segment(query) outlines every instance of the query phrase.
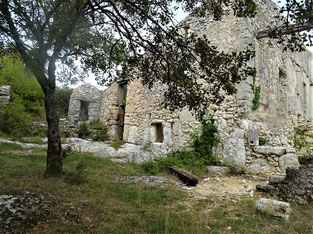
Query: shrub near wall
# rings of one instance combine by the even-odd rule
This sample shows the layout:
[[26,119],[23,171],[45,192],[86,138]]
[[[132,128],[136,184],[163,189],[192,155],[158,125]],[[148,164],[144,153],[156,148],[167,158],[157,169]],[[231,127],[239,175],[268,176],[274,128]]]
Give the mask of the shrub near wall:
[[174,151],[169,153],[167,157],[148,162],[143,163],[142,167],[144,171],[153,174],[163,171],[167,171],[171,166],[176,166],[187,170],[193,173],[198,174],[202,174],[205,170],[206,165],[220,165],[220,162],[216,155],[214,155],[213,151],[213,147],[217,146],[219,140],[216,135],[217,131],[217,127],[214,123],[213,119],[209,120],[203,121],[200,130],[191,135],[191,139],[188,145],[180,150]]

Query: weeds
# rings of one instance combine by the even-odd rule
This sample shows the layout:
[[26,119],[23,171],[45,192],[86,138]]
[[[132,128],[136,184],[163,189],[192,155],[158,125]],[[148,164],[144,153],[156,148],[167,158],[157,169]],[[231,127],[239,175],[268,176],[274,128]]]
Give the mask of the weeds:
[[116,140],[112,140],[110,143],[110,144],[116,151],[120,148],[121,148],[122,145],[126,143],[124,141],[119,139],[114,139]]
[[218,139],[216,135],[217,129],[213,119],[207,121],[203,121],[199,132],[192,134],[190,142],[188,146],[180,150],[174,151],[168,154],[166,158],[159,159],[152,161],[143,163],[142,166],[143,170],[147,173],[156,174],[162,171],[167,171],[171,166],[175,166],[183,168],[196,174],[203,174],[207,165],[220,165],[221,163],[217,156],[213,152],[213,147],[217,146],[218,142]]

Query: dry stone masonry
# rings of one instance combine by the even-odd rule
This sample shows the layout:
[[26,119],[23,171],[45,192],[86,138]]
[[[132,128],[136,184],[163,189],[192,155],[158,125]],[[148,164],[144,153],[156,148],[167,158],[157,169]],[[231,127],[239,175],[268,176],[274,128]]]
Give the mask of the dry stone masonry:
[[78,122],[79,121],[94,121],[99,119],[99,114],[101,99],[101,91],[91,85],[87,84],[79,87],[74,90],[72,96],[71,94],[69,109],[68,116],[70,123],[74,124]]
[[267,182],[257,185],[257,189],[260,191],[267,192],[272,196],[278,199],[292,203],[305,204],[309,203],[313,203],[313,158],[305,157],[299,157],[300,168],[290,167],[286,168],[286,175],[270,175],[268,184]]
[[[224,101],[219,105],[212,105],[208,111],[208,115],[212,115],[218,127],[220,142],[214,152],[227,163],[242,168],[251,173],[256,174],[285,173],[287,166],[298,166],[298,162],[294,143],[295,125],[305,125],[313,120],[313,85],[312,54],[307,51],[300,53],[284,52],[281,46],[268,38],[257,40],[256,36],[258,32],[267,28],[276,13],[276,5],[270,0],[255,0],[259,4],[257,17],[253,18],[237,18],[231,14],[225,17],[220,21],[215,21],[211,18],[199,18],[187,17],[181,24],[187,36],[189,32],[194,32],[200,35],[204,34],[211,40],[213,45],[226,52],[241,51],[250,43],[256,52],[256,56],[249,64],[258,70],[256,78],[251,77],[243,81],[237,86],[238,92],[232,96],[226,96]],[[199,123],[188,109],[173,113],[161,106],[165,85],[157,84],[150,89],[143,86],[139,77],[128,82],[116,82],[102,92],[98,91],[93,87],[81,87],[72,94],[69,117],[73,122],[86,119],[86,110],[83,105],[88,101],[88,120],[98,119],[108,126],[112,137],[124,140],[127,144],[141,146],[141,152],[135,155],[145,158],[163,157],[171,150],[176,149],[184,145],[192,133],[199,127]],[[252,86],[259,86],[261,90],[258,109],[252,111],[252,101],[254,97]],[[183,26],[187,24],[188,28]]]
[[3,86],[1,87],[0,88],[0,104],[3,103],[8,103],[10,100],[10,86]]

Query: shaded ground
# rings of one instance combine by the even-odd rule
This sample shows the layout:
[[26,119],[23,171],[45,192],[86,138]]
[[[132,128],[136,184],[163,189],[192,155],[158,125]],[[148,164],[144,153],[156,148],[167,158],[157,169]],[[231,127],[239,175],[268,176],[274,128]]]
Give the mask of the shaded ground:
[[11,233],[16,231],[18,232],[29,229],[35,226],[40,222],[45,221],[49,213],[49,208],[52,203],[41,195],[33,192],[27,191],[22,192],[24,193],[12,195],[9,191],[8,194],[0,194],[0,233]]
[[[60,178],[44,178],[45,158],[45,151],[38,155],[32,154],[23,155],[24,150],[19,148],[15,150],[10,145],[2,152],[0,143],[0,195],[4,195],[7,201],[17,196],[23,195],[25,190],[34,192],[35,196],[43,196],[45,201],[52,201],[51,205],[48,204],[50,213],[43,218],[24,226],[16,226],[8,232],[21,233],[25,232],[38,233],[180,233],[303,233],[313,233],[313,206],[302,207],[294,206],[292,215],[289,222],[287,222],[257,213],[255,209],[255,200],[260,194],[254,193],[252,198],[251,193],[258,181],[252,177],[232,176],[228,177],[217,174],[201,180],[200,185],[192,189],[179,184],[176,178],[167,174],[163,174],[156,176],[147,176],[137,164],[125,163],[115,163],[106,159],[94,157],[87,154],[75,154],[64,159],[64,175]],[[22,191],[15,194],[14,191]],[[9,149],[10,153],[6,153]]]

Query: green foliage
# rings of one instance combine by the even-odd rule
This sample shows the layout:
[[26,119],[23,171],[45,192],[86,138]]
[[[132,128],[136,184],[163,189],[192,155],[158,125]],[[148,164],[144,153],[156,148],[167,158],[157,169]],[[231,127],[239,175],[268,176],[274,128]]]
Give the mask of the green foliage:
[[259,145],[262,146],[266,145],[267,143],[267,139],[263,137],[259,137]]
[[296,128],[295,131],[294,141],[296,146],[298,147],[301,154],[303,154],[303,156],[311,158],[312,156],[313,158],[313,135],[307,133],[298,128]]
[[74,152],[73,151],[71,146],[65,146],[67,147],[63,147],[62,150],[62,158],[65,158],[69,156],[73,155]]
[[65,178],[66,181],[73,185],[79,185],[83,183],[87,182],[87,167],[86,163],[82,160],[78,160],[80,161],[76,162],[75,169],[67,173],[66,177]]
[[260,102],[259,104],[260,98],[261,87],[260,86],[256,86],[253,91],[254,95],[254,97],[252,101],[252,110],[256,110],[259,108]]
[[201,174],[205,171],[205,166],[210,165],[220,165],[221,163],[217,156],[213,152],[213,147],[217,146],[219,140],[216,135],[217,129],[213,119],[207,121],[203,121],[199,132],[192,135],[189,145],[181,150],[174,151],[168,154],[166,158],[157,159],[153,161],[145,162],[142,165],[143,170],[148,173],[156,174],[162,171],[167,171],[169,167],[174,166],[180,167],[190,171],[196,174]]
[[43,119],[45,115],[44,106],[44,95],[42,91],[40,86],[35,77],[33,77],[22,62],[16,55],[12,54],[8,54],[1,59],[0,60],[0,65],[3,67],[0,70],[0,86],[8,85],[11,86],[11,101],[14,102],[18,99],[19,104],[23,106],[24,111],[29,114],[35,119]]
[[79,126],[78,130],[77,132],[79,137],[83,138],[89,136],[90,132],[88,126],[88,124],[86,123],[81,123]]
[[55,93],[57,101],[57,107],[56,107],[59,117],[66,117],[68,113],[69,103],[71,95],[73,91],[71,88],[65,87],[61,88],[57,87],[56,89],[56,93]]
[[11,150],[21,150],[24,148],[21,145],[14,143],[0,142],[0,151]]
[[110,144],[115,150],[117,150],[124,144],[126,143],[122,140],[118,139],[115,139],[111,141]]
[[110,136],[109,138],[108,130],[107,126],[103,124],[99,121],[92,121],[88,126],[89,129],[93,129],[96,130],[96,134],[93,138],[93,141],[97,141],[101,142],[109,140]]
[[18,139],[31,133],[31,122],[35,120],[42,119],[44,116],[44,96],[40,86],[37,81],[27,70],[25,66],[17,56],[13,54],[8,54],[0,59],[0,66],[2,67],[0,70],[0,86],[7,85],[11,86],[11,92],[10,90],[11,98],[10,103],[1,107],[0,112],[0,132]]
[[206,164],[209,165],[214,165],[218,164],[218,160],[216,158],[213,153],[213,147],[217,146],[219,140],[217,136],[216,137],[217,131],[217,127],[214,123],[214,119],[212,119],[208,121],[203,121],[201,125],[200,133],[193,134],[191,137],[191,141],[190,146],[193,150],[193,152],[197,154],[200,158],[203,158]]
[[108,130],[105,126],[103,129],[99,130],[96,134],[93,139],[93,141],[103,142],[109,140],[109,137]]
[[4,108],[0,108],[0,131],[15,138],[20,138],[30,133],[31,121],[31,115],[27,112],[26,111],[22,101],[18,98],[15,98],[15,100],[9,104]]

